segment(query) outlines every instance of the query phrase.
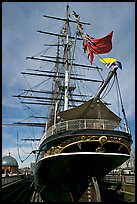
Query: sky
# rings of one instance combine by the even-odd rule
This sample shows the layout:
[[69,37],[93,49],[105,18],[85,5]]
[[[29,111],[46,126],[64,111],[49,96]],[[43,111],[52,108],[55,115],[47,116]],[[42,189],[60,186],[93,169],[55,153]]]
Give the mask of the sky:
[[[119,78],[124,106],[131,130],[131,133],[134,141],[132,147],[134,149],[135,141],[135,2],[3,2],[2,5],[2,123],[11,123],[21,121],[27,116],[27,110],[19,103],[18,99],[12,96],[20,93],[18,89],[23,88],[28,84],[20,73],[28,68],[34,68],[36,64],[32,63],[25,58],[28,56],[32,56],[44,49],[43,44],[50,40],[43,35],[37,33],[37,30],[45,30],[48,28],[51,32],[53,28],[49,20],[47,21],[43,18],[43,14],[60,17],[64,17],[67,3],[69,4],[70,8],[80,15],[81,21],[89,22],[92,26],[86,27],[86,32],[96,38],[103,37],[111,31],[114,31],[113,40],[113,48],[111,52],[107,57],[113,57],[122,62],[123,69],[119,71]],[[17,148],[17,140],[20,134],[25,138],[25,136],[31,137],[29,130],[22,128],[23,129],[13,126],[2,126],[2,156],[6,156],[8,149],[11,153],[11,156],[17,159],[20,168],[21,167],[30,166],[30,162],[35,162],[35,155],[29,156],[30,148],[35,149],[37,144],[25,144],[25,149]],[[42,134],[42,130],[37,130],[32,134],[37,138]],[[24,160],[24,162],[20,162],[20,156],[22,161]],[[56,26],[55,22],[53,26]]]

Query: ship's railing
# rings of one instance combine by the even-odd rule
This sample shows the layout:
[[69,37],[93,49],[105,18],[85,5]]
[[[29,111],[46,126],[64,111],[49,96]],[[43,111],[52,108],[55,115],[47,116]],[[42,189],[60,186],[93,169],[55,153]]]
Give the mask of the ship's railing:
[[57,124],[50,127],[45,132],[42,138],[41,139],[40,143],[46,138],[56,133],[57,133],[70,130],[87,129],[106,129],[110,130],[114,129],[117,130],[121,130],[125,131],[123,127],[117,125],[117,122],[112,121],[103,119],[78,119],[76,120],[70,120],[57,123]]

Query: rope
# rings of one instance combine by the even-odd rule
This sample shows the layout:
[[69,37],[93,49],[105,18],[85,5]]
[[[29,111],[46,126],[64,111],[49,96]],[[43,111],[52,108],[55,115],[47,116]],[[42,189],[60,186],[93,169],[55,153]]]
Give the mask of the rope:
[[34,154],[34,151],[31,151],[27,157],[23,160],[21,158],[19,150],[19,141],[18,130],[17,132],[17,148],[18,156],[20,160],[22,163],[30,157],[33,152]]
[[122,110],[122,111],[124,118],[126,126],[127,133],[128,131],[129,133],[129,130],[130,132],[128,123],[127,119],[124,108],[122,100],[122,98],[119,85],[117,75],[116,73],[116,77],[117,83],[118,91],[120,99]]
[[[118,85],[116,82],[116,90],[118,102],[118,113],[120,118],[120,103],[118,95],[119,90],[118,92]],[[117,80],[115,81],[117,82]],[[115,75],[115,77],[116,77],[116,76]]]
[[[80,35],[83,39],[84,41],[85,39],[84,38],[85,34],[82,30],[81,32],[81,29],[79,29],[80,22],[79,24],[80,17],[76,20],[77,30],[78,30]],[[98,54],[96,54],[103,62],[104,60],[105,65],[108,63]],[[92,48],[91,49],[92,51],[96,51]],[[78,14],[78,16],[79,16],[79,15]],[[87,34],[86,33],[86,35],[87,35]]]
[[[111,85],[111,86],[108,91],[107,90],[109,84],[111,83],[109,82],[105,91],[104,92],[104,93],[101,98],[102,98],[106,97],[112,88],[114,84],[115,80],[115,76],[113,80],[113,81]],[[106,94],[106,90],[107,92]]]
[[17,133],[17,148],[18,156],[21,162],[23,162],[23,161],[20,156],[18,143],[19,138],[18,137],[18,130]]

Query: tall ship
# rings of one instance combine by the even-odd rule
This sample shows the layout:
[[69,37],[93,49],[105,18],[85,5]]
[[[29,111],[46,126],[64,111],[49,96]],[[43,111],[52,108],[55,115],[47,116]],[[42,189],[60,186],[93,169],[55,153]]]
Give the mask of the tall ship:
[[[85,31],[89,23],[82,21],[80,16],[77,12],[73,10],[67,4],[66,9],[66,15],[64,18],[46,15],[43,16],[55,22],[63,23],[60,32],[51,32],[43,30],[38,30],[38,32],[44,35],[48,35],[53,39],[53,43],[49,44],[45,44],[45,51],[38,56],[31,56],[26,58],[30,60],[38,61],[45,64],[50,64],[51,69],[42,66],[38,69],[31,69],[27,72],[23,72],[23,74],[32,76],[37,82],[37,77],[45,77],[45,89],[26,89],[23,94],[18,95],[19,99],[26,100],[22,103],[46,106],[48,110],[48,115],[44,115],[46,122],[42,124],[37,124],[44,127],[43,134],[39,142],[39,147],[35,152],[37,155],[34,174],[34,182],[37,190],[44,202],[80,202],[84,194],[89,187],[92,191],[93,196],[97,201],[101,201],[98,183],[104,176],[117,167],[123,164],[130,156],[132,138],[122,99],[118,77],[118,72],[122,72],[122,63],[116,59],[108,57],[108,54],[112,49],[113,30],[104,37],[96,38],[92,36]],[[94,63],[98,60],[99,66]],[[116,108],[116,99],[119,102]],[[105,57],[101,58],[103,53]],[[111,104],[110,100],[113,99]]]

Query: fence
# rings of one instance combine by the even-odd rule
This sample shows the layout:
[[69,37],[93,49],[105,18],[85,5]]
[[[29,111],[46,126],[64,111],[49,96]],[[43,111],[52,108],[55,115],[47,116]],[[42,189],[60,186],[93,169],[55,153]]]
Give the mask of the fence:
[[109,183],[115,182],[113,183],[121,182],[127,184],[135,184],[135,176],[126,176],[120,175],[122,176],[114,175],[107,175],[101,180],[105,182],[111,182]]
[[22,179],[22,176],[14,175],[15,176],[10,176],[6,177],[8,176],[2,177],[2,186],[8,184]]

